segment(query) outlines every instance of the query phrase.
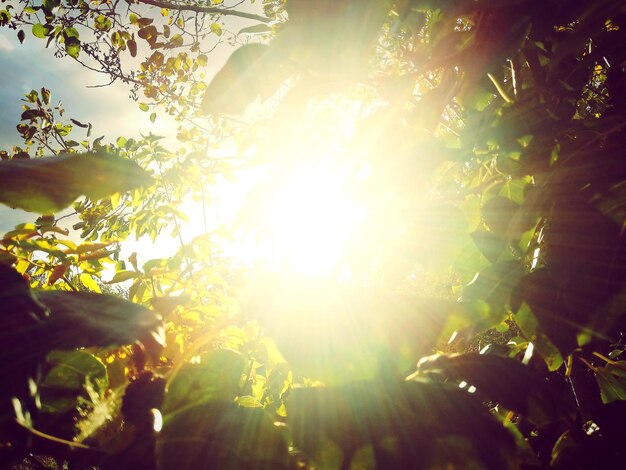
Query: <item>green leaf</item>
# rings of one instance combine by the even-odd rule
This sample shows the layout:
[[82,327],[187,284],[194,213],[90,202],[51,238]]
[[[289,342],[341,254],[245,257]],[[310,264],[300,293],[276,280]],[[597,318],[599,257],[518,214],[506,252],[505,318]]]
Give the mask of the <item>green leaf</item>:
[[473,241],[484,257],[492,263],[496,263],[503,252],[507,244],[505,239],[501,236],[485,230],[476,230],[470,234]]
[[42,384],[43,387],[64,389],[67,390],[82,390],[87,379],[100,390],[103,391],[106,389],[108,380],[105,365],[97,358],[91,354],[83,351],[53,351],[47,357],[47,361],[52,367],[47,374]]
[[149,106],[145,103],[140,103],[139,105],[139,109],[144,112],[147,112],[149,110]]
[[268,469],[282,469],[287,468],[288,455],[287,444],[280,431],[262,408],[241,407],[231,401],[216,401],[191,407],[165,417],[163,429],[157,440],[157,458],[162,468],[200,469],[207,468],[207,463],[212,468],[237,469],[251,468]]
[[498,323],[502,320],[501,316],[507,311],[507,307],[510,303],[510,297],[513,289],[517,284],[520,278],[523,274],[523,268],[519,262],[515,261],[507,261],[494,264],[483,269],[475,278],[472,282],[463,288],[462,296],[464,300],[470,301],[481,300],[486,302],[490,305],[492,314],[492,320]]
[[83,351],[54,351],[47,355],[47,362],[51,368],[41,384],[41,397],[42,411],[50,413],[64,413],[76,409],[79,403],[79,398],[84,392],[87,387],[102,395],[108,386],[108,377],[105,365],[93,355]]
[[479,112],[483,111],[495,97],[495,95],[481,86],[476,86],[462,96],[459,100],[463,106],[469,109],[475,110]]
[[40,38],[44,38],[47,36],[49,29],[41,23],[37,23],[32,26],[32,34],[36,37]]
[[[424,465],[423,468],[447,468],[451,456],[446,454],[447,446],[440,452],[434,443],[446,438],[464,439],[469,445],[467,451],[456,456],[466,462],[477,458],[480,463],[470,468],[507,468],[506,463],[514,446],[513,440],[506,430],[496,421],[474,396],[453,385],[413,381],[387,382],[382,387],[373,382],[360,382],[340,387],[293,388],[287,402],[287,420],[294,445],[317,463],[328,462],[328,453],[336,454],[334,448],[339,447],[339,461],[350,456],[357,449],[376,443],[393,442],[393,446],[385,447],[385,468],[414,468],[415,461],[428,462],[440,456],[443,461],[438,466]],[[339,468],[342,464],[335,460],[329,468]]]
[[131,279],[134,279],[140,276],[140,273],[138,273],[134,271],[118,271],[113,277],[110,281],[107,282],[107,284],[111,284],[123,282],[127,281]]
[[602,402],[606,404],[618,400],[626,400],[626,375],[625,377],[623,366],[618,366],[611,364],[607,364],[606,368],[599,368],[595,369],[595,374],[600,390]]
[[558,349],[538,327],[538,323],[537,319],[530,308],[526,303],[522,303],[514,317],[516,323],[529,341],[533,343],[534,347],[544,360],[549,370],[553,372],[560,368],[564,361]]
[[500,235],[506,234],[511,220],[519,208],[519,204],[505,197],[497,196],[486,201],[483,205],[481,209],[484,221],[493,233]]
[[222,400],[232,400],[236,395],[247,362],[239,352],[228,349],[218,349],[201,356],[199,364],[187,364],[180,370],[168,386],[168,391],[163,407],[164,413],[171,413],[181,408],[207,401]]
[[67,39],[68,37],[75,38],[79,38],[79,33],[77,29],[73,27],[68,27],[63,30],[63,34]]
[[98,154],[67,155],[36,159],[0,161],[0,178],[4,182],[0,188],[0,202],[12,207],[43,214],[54,213],[70,205],[77,197],[84,195],[95,200],[102,198],[116,192],[124,192],[137,187],[149,185],[152,181],[149,175],[132,161],[116,156],[102,153]]
[[223,35],[222,34],[222,28],[221,24],[217,23],[212,23],[210,26],[211,31],[215,34],[219,36]]
[[65,48],[68,55],[74,58],[78,58],[81,50],[81,44],[79,39],[74,37],[70,37],[65,40]]

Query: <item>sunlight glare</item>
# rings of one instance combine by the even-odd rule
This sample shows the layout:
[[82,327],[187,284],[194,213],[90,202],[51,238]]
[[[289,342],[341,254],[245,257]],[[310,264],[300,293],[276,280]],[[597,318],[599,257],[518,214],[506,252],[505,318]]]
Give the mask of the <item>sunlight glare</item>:
[[365,209],[351,196],[345,177],[327,168],[319,167],[308,167],[299,170],[286,181],[274,190],[267,207],[265,216],[270,228],[271,249],[276,268],[282,271],[295,272],[312,276],[322,276],[341,275],[343,256],[349,241],[354,235],[359,223],[363,220]]

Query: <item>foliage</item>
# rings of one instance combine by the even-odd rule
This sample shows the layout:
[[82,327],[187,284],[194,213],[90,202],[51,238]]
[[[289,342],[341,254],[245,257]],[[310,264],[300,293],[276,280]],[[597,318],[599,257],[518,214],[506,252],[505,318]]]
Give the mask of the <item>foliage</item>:
[[[624,127],[626,68],[626,9],[620,2],[508,1],[264,0],[263,15],[227,7],[221,2],[106,2],[21,0],[0,9],[0,24],[16,30],[21,42],[31,35],[67,56],[131,86],[142,110],[168,113],[178,118],[179,151],[168,151],[159,137],[90,139],[92,126],[73,119],[65,123],[47,88],[27,93],[18,130],[25,145],[2,153],[0,202],[43,214],[4,235],[0,256],[2,280],[1,397],[3,460],[17,462],[43,456],[78,467],[125,468],[609,468],[622,464],[626,389],[623,343],[626,277]],[[254,168],[266,179],[252,190],[238,223],[263,239],[276,223],[262,216],[280,181],[316,164],[335,176],[364,210],[338,262],[337,273],[350,272],[352,283],[304,279],[291,273],[255,278],[228,258],[220,229],[186,240],[183,202],[193,200],[205,210],[216,182]],[[121,247],[130,236],[156,238],[168,229],[181,245],[173,256],[139,262],[141,254],[123,254]],[[205,75],[213,47],[224,40],[238,47],[209,83]],[[60,210],[72,204],[77,222],[66,230]],[[122,283],[124,300],[100,292]],[[234,158],[221,158],[219,148],[233,146]],[[233,33],[234,19],[252,22]],[[72,140],[79,129],[87,129],[84,141]],[[161,350],[161,315],[167,345]]]

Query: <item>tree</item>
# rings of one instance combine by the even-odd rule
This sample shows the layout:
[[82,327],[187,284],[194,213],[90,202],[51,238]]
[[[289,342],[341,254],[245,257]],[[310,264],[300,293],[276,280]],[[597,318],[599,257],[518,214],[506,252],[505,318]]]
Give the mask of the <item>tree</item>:
[[[623,354],[625,265],[623,166],[626,8],[619,2],[443,1],[264,1],[263,15],[214,3],[143,1],[134,3],[22,2],[0,11],[2,24],[16,30],[21,42],[28,31],[65,55],[131,86],[141,108],[176,115],[181,150],[169,152],[155,136],[76,142],[68,137],[75,127],[91,127],[78,120],[62,121],[47,89],[28,93],[18,129],[26,145],[4,153],[0,176],[19,174],[29,185],[0,190],[0,202],[38,212],[57,211],[82,194],[74,206],[83,243],[72,242],[56,216],[45,215],[4,235],[0,260],[31,280],[28,288],[8,269],[4,287],[19,286],[3,316],[18,324],[46,325],[46,308],[54,319],[53,291],[102,290],[105,263],[116,263],[111,284],[127,282],[127,300],[157,310],[165,318],[167,347],[149,362],[143,342],[118,347],[109,334],[127,322],[139,329],[119,342],[130,343],[145,335],[135,318],[103,320],[87,344],[56,344],[60,348],[91,347],[73,352],[41,349],[25,371],[7,372],[16,385],[3,390],[4,418],[25,432],[7,436],[15,462],[31,453],[78,466],[227,468],[437,468],[442,466],[489,468],[606,468],[623,462],[622,433],[626,395]],[[217,174],[229,175],[252,166],[265,178],[251,193],[240,222],[263,238],[278,222],[264,216],[280,182],[317,165],[335,178],[363,212],[348,235],[335,273],[350,273],[351,282],[309,280],[290,273],[256,279],[228,259],[217,233],[183,239],[185,214],[178,203],[194,195],[202,206]],[[118,247],[129,234],[156,236],[169,227],[182,243],[176,255],[139,264],[136,253],[124,259]],[[151,177],[132,185],[106,186],[113,176],[99,179],[103,189],[94,193],[77,178],[87,160],[130,164]],[[225,65],[208,83],[203,73],[215,41],[236,45]],[[71,183],[51,187],[42,170],[48,164]],[[227,139],[237,144],[231,160],[210,156]],[[2,358],[17,342],[7,333]],[[327,187],[319,186],[316,209]],[[68,154],[42,160],[42,153]],[[163,416],[162,432],[153,430]]]

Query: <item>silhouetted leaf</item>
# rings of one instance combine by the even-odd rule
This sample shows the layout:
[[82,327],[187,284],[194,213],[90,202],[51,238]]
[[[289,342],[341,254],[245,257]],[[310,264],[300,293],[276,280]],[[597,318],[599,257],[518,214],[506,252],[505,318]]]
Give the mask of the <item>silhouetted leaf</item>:
[[366,446],[373,446],[378,468],[428,468],[438,462],[444,466],[455,458],[449,454],[445,444],[439,449],[433,444],[452,437],[466,441],[470,449],[463,457],[487,468],[503,468],[507,466],[506,457],[513,445],[513,440],[506,430],[497,423],[474,397],[459,388],[436,383],[387,381],[383,382],[358,382],[342,387],[320,388],[297,388],[292,391],[287,403],[289,428],[296,447],[318,462],[324,458],[324,454],[333,451],[330,443],[335,443],[341,452],[339,458],[343,460],[342,468],[348,468],[353,456],[357,450]]
[[165,417],[163,431],[158,435],[157,448],[157,469],[177,468],[181,470],[192,469],[240,469],[244,468],[267,469],[286,469],[288,461],[287,445],[279,430],[272,422],[263,409],[239,407],[231,401],[216,401],[190,407]]
[[164,343],[164,337],[162,319],[158,314],[144,307],[111,295],[87,292],[37,291],[37,297],[50,311],[50,318],[40,327],[43,335],[46,330],[56,332],[45,341],[50,349],[74,349],[82,347],[105,346],[131,344],[140,340],[153,349],[152,353],[158,354],[158,347]]
[[179,370],[168,386],[168,392],[163,407],[163,413],[172,413],[186,406],[208,401],[221,400],[232,400],[237,394],[240,381],[246,365],[244,357],[237,351],[225,349],[219,349],[203,355],[199,357],[199,363],[188,364]]
[[498,259],[508,244],[505,238],[493,233],[485,230],[478,230],[471,233],[472,239],[484,257],[492,263],[496,263]]
[[485,222],[492,232],[496,234],[503,235],[507,233],[510,222],[520,206],[508,198],[497,196],[484,203],[481,209]]
[[420,361],[419,371],[439,371],[449,379],[466,383],[465,387],[474,386],[479,394],[502,405],[507,408],[525,415],[538,424],[542,424],[551,421],[556,413],[554,398],[540,376],[536,375],[531,369],[515,359],[488,354],[480,354],[469,353],[453,356],[438,356]]
[[259,44],[246,44],[233,52],[226,63],[209,84],[201,105],[202,111],[207,114],[222,113],[242,114],[246,107],[260,95],[271,96],[284,79],[280,63],[267,45]]
[[131,57],[136,57],[137,53],[137,44],[135,40],[131,39],[130,38],[127,42],[127,46]]
[[80,195],[85,195],[93,199],[98,199],[116,192],[123,192],[144,185],[150,184],[151,180],[149,175],[132,161],[111,155],[97,154],[87,155],[68,155],[37,159],[0,161],[0,177],[4,181],[0,191],[0,202],[10,206],[32,212],[44,213],[54,213],[68,206]]
[[517,285],[523,273],[522,267],[518,261],[506,261],[494,264],[487,267],[480,271],[472,282],[463,288],[462,295],[463,300],[469,301],[482,300],[488,303],[491,308],[492,319],[497,322],[501,321],[501,316],[505,313],[510,302],[510,297],[513,290]]

